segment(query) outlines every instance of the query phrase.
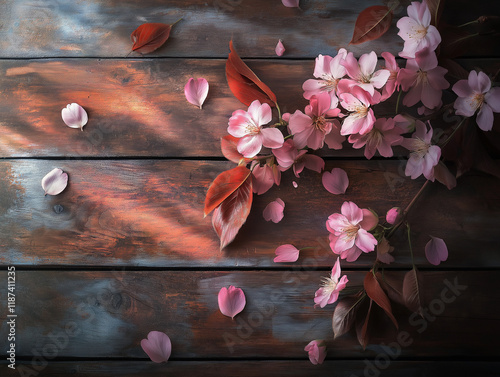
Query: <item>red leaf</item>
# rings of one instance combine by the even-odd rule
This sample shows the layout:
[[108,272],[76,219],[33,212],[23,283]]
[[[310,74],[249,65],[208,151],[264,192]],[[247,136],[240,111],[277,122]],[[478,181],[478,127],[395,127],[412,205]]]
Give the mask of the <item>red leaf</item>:
[[370,270],[366,275],[364,281],[364,287],[367,294],[376,304],[382,308],[392,321],[398,329],[398,325],[397,321],[393,315],[390,302],[387,296],[384,292],[376,278]]
[[238,164],[243,160],[247,163],[251,161],[251,159],[248,159],[238,152],[237,146],[239,139],[231,135],[225,135],[221,140],[221,150],[224,156],[229,160]]
[[344,334],[350,330],[355,321],[356,315],[357,310],[359,309],[359,305],[363,300],[367,296],[362,296],[362,292],[361,292],[353,296],[349,296],[339,300],[336,306],[334,311],[332,324],[334,333],[334,339],[335,339]]
[[[360,321],[360,317],[358,314],[356,324],[356,329],[357,337],[358,341],[364,350],[365,350],[367,345],[368,345],[369,340],[368,331],[368,325],[373,301],[374,300],[370,299],[369,307],[365,318],[363,322]],[[362,327],[361,323],[363,323]]]
[[405,302],[405,306],[410,310],[419,314],[423,317],[422,311],[422,307],[420,297],[420,292],[418,278],[418,273],[415,267],[406,273],[404,277],[403,284],[403,298]]
[[403,282],[399,274],[394,276],[389,272],[385,271],[383,275],[379,272],[376,273],[377,280],[382,288],[386,293],[389,298],[394,302],[396,302],[402,305],[406,305],[403,298],[402,288]]
[[393,15],[392,10],[386,6],[371,6],[362,11],[359,15],[356,21],[353,36],[350,44],[354,45],[377,39],[387,32],[391,24]]
[[231,51],[226,62],[226,76],[230,89],[237,99],[244,104],[248,106],[255,100],[258,100],[262,103],[267,103],[271,106],[275,106],[277,100],[275,95],[267,85],[263,83],[249,67],[243,62],[234,49],[232,41],[230,41],[230,49]]
[[220,247],[221,251],[226,246],[233,241],[242,225],[244,224],[250,212],[251,208],[253,195],[252,192],[252,180],[250,174],[241,185],[228,197],[224,200],[220,206],[216,208],[213,214],[212,221],[213,226],[220,239],[221,244]]
[[151,53],[160,47],[166,42],[169,37],[170,33],[172,27],[175,23],[171,25],[160,23],[146,23],[139,26],[131,35],[131,39],[133,43],[132,51],[136,51],[143,54]]
[[442,161],[440,161],[434,168],[434,175],[435,179],[446,186],[449,190],[453,189],[456,185],[457,184],[456,177],[453,175]]
[[209,188],[205,199],[204,214],[206,216],[217,207],[241,186],[247,179],[252,172],[244,166],[237,166],[237,167],[219,174],[212,183]]
[[444,6],[444,4],[445,0],[426,0],[427,5],[430,11],[431,17],[431,24],[435,26],[439,25],[439,20],[441,16]]

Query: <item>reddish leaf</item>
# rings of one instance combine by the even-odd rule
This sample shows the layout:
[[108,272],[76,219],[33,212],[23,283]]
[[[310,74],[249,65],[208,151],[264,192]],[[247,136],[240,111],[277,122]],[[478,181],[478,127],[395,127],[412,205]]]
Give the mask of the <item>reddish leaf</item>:
[[356,21],[353,36],[350,44],[354,45],[377,39],[387,32],[391,24],[393,15],[392,10],[386,6],[371,6],[362,11],[359,15]]
[[435,179],[446,186],[449,190],[453,189],[456,185],[457,184],[456,177],[453,175],[442,161],[440,161],[434,168],[434,175]]
[[232,41],[230,41],[230,49],[231,51],[226,62],[226,76],[230,89],[237,99],[244,104],[248,106],[255,100],[258,100],[262,103],[267,103],[271,106],[275,106],[276,100],[277,100],[275,95],[267,85],[263,83],[249,67],[243,62],[234,49]]
[[405,306],[412,311],[418,313],[423,317],[422,310],[422,305],[421,305],[418,273],[415,267],[406,273],[404,277],[403,284],[403,298],[405,302]]
[[172,27],[175,23],[171,25],[160,23],[146,23],[139,26],[131,35],[131,39],[133,43],[132,51],[136,51],[143,54],[151,53],[160,47],[166,42],[169,37],[170,33]]
[[376,304],[382,308],[392,321],[398,329],[398,324],[395,318],[392,313],[391,305],[388,297],[384,292],[376,278],[370,270],[366,275],[364,281],[364,287],[367,294]]
[[445,0],[426,0],[427,5],[430,11],[431,17],[431,24],[435,26],[439,25],[439,21],[444,7]]
[[349,331],[354,323],[356,317],[356,313],[360,306],[359,305],[363,300],[365,296],[361,292],[353,296],[349,296],[339,300],[336,306],[334,311],[332,324],[334,333],[334,339],[335,339]]
[[385,271],[383,275],[379,272],[376,273],[377,280],[382,288],[386,293],[389,298],[394,302],[396,302],[402,305],[406,305],[405,304],[402,291],[403,282],[399,276],[399,275],[394,276],[389,272]]
[[241,185],[228,197],[224,200],[220,206],[216,208],[213,214],[212,221],[213,226],[220,239],[221,244],[220,247],[221,251],[226,246],[233,241],[242,225],[244,224],[250,212],[252,203],[252,180],[250,174]]
[[[368,331],[368,325],[373,301],[374,300],[370,299],[369,307],[364,320],[365,321],[363,321],[359,314],[356,319],[356,329],[357,337],[358,341],[364,350],[365,350],[367,345],[368,345],[369,340]],[[363,324],[362,326],[360,325]]]
[[225,135],[221,140],[221,150],[224,156],[229,160],[238,164],[243,160],[247,163],[251,161],[251,159],[248,159],[238,152],[237,146],[239,139],[231,135]]
[[251,174],[250,170],[244,166],[238,166],[230,170],[224,172],[217,176],[208,189],[205,200],[204,215],[206,216],[217,207],[241,186]]

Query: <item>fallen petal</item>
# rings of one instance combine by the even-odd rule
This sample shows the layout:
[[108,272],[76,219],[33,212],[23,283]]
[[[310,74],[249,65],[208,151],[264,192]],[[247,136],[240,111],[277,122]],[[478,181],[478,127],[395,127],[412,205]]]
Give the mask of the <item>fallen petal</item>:
[[230,288],[222,287],[218,295],[218,300],[219,308],[222,314],[229,317],[233,318],[244,309],[246,302],[245,296],[243,291],[239,288],[233,286],[228,287]]
[[88,115],[84,109],[79,104],[75,103],[71,103],[66,106],[61,112],[62,118],[64,122],[68,127],[73,128],[79,128],[83,131],[83,127],[87,124],[88,120]]
[[146,339],[141,340],[141,346],[143,349],[153,362],[158,363],[167,362],[171,354],[171,342],[169,337],[165,333],[157,331],[150,331]]
[[326,190],[333,194],[344,194],[349,184],[347,173],[342,169],[338,168],[334,168],[331,172],[324,172],[322,179],[322,183]]
[[274,261],[275,263],[284,262],[296,262],[298,259],[300,250],[290,244],[286,244],[278,247],[275,251],[276,257],[275,256]]
[[448,250],[444,240],[436,237],[431,236],[431,240],[426,244],[425,249],[425,254],[427,259],[431,264],[435,265],[439,265],[442,261],[446,261],[448,257]]
[[41,185],[45,192],[45,195],[56,195],[62,192],[66,188],[68,180],[68,175],[58,168],[55,168],[45,176],[42,180]]
[[287,7],[299,7],[299,0],[282,0],[283,5]]
[[278,198],[274,201],[269,203],[266,207],[263,212],[263,216],[266,221],[274,221],[272,222],[277,223],[279,222],[283,219],[284,215],[284,209],[285,205],[283,201]]
[[209,89],[209,85],[206,79],[202,78],[194,79],[195,78],[190,78],[185,86],[184,90],[185,96],[188,102],[197,106],[201,109],[204,102],[208,94]]
[[297,182],[293,181],[292,180],[292,184],[294,188],[298,188],[298,186]]
[[281,38],[276,45],[275,51],[278,56],[282,56],[285,51],[285,48],[283,44]]

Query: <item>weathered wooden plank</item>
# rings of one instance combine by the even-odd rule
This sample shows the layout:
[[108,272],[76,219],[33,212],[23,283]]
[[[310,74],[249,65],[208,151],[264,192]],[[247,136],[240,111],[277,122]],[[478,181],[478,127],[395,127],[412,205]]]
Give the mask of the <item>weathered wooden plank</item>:
[[[406,206],[424,182],[401,177],[404,161],[329,161],[326,168],[341,167],[348,173],[350,184],[346,194],[337,196],[329,193],[323,188],[319,174],[306,170],[298,180],[291,171],[283,174],[282,184],[264,195],[255,197],[252,212],[234,243],[221,252],[209,217],[203,219],[202,210],[207,187],[218,173],[235,166],[230,162],[162,160],[118,161],[28,160],[5,161],[0,162],[1,179],[0,245],[5,252],[0,255],[0,263],[21,265],[150,266],[249,266],[254,267],[277,266],[273,261],[275,247],[284,243],[293,243],[298,247],[313,246],[315,250],[304,251],[298,266],[332,266],[334,257],[327,244],[328,236],[324,223],[329,215],[338,211],[345,200],[353,201],[361,207],[371,207],[381,215],[394,205]],[[472,173],[459,179],[459,186],[450,192],[438,183],[431,185],[415,207],[410,218],[416,263],[430,267],[425,259],[423,249],[431,235],[445,239],[451,252],[445,267],[487,267],[500,266],[500,258],[496,239],[500,220],[499,179]],[[69,173],[69,187],[59,196],[44,196],[40,184],[42,177],[56,166]],[[266,204],[280,196],[286,204],[284,220],[277,224],[265,222],[261,214]],[[405,267],[411,262],[404,230],[395,240],[395,256]],[[362,266],[372,265],[374,254],[360,256],[356,264]],[[299,183],[297,190],[292,187],[292,179]]]
[[[219,139],[227,134],[227,122],[233,111],[244,107],[231,93],[225,80],[225,60],[130,60],[126,61],[83,59],[85,60],[0,61],[0,86],[2,90],[0,129],[0,157],[31,157],[60,156],[71,157],[94,156],[168,156],[172,157],[201,156],[221,156]],[[298,109],[302,110],[307,103],[302,96],[302,83],[313,75],[314,60],[305,61],[250,61],[250,65],[257,73],[276,93],[282,110],[292,112]],[[184,85],[192,76],[206,78],[210,84],[209,98],[201,111],[187,102],[184,96]],[[90,119],[83,132],[66,127],[61,118],[61,109],[71,102],[78,102],[87,109]],[[465,61],[470,66],[477,66],[494,73],[500,66],[499,59]],[[395,98],[375,107],[376,117],[394,116]],[[363,156],[362,150],[353,150],[345,141],[346,149],[339,151],[324,150],[322,154],[333,156]],[[433,122],[434,126],[451,126]],[[400,149],[399,153],[406,155],[408,151]]]
[[[437,272],[424,272],[422,278],[425,319],[412,315],[404,308],[394,305],[400,325],[398,330],[387,320],[387,336],[373,335],[366,351],[362,351],[354,334],[349,333],[334,341],[331,328],[332,308],[314,309],[314,293],[326,272],[258,271],[199,272],[175,271],[88,271],[16,271],[16,353],[19,358],[40,355],[63,357],[104,358],[118,357],[147,358],[140,346],[140,341],[151,330],[164,331],[172,340],[172,358],[274,358],[281,357],[305,359],[304,346],[312,339],[325,339],[332,359],[376,357],[382,353],[388,353],[400,334],[400,357],[411,358],[469,357],[495,357],[500,351],[497,336],[500,330],[500,317],[498,313],[500,273],[496,271],[467,272],[463,271]],[[247,299],[247,306],[233,321],[218,311],[217,294],[222,286],[234,285],[244,289]],[[350,286],[361,285],[366,272],[346,270]],[[0,336],[6,338],[7,324],[3,321]],[[6,301],[2,300],[0,307],[6,313]],[[6,281],[7,271],[1,271],[2,281]],[[3,297],[6,292],[5,283],[0,289]],[[377,332],[386,327],[378,325]]]
[[[347,45],[351,39],[357,15],[366,7],[379,4],[368,0],[352,2],[328,1],[301,1],[302,10],[285,8],[280,1],[256,0],[215,0],[206,2],[177,0],[166,3],[159,0],[138,1],[132,0],[116,1],[90,0],[75,2],[55,2],[48,0],[27,1],[23,0],[6,0],[0,6],[4,19],[0,27],[0,57],[54,57],[58,56],[85,57],[124,57],[131,49],[130,34],[139,25],[146,22],[157,22],[172,23],[180,18],[184,18],[173,30],[170,41],[151,56],[204,57],[224,57],[227,53],[229,39],[234,40],[242,56],[255,57],[276,57],[274,49],[278,39],[283,39],[287,49],[286,57],[315,57],[320,50],[326,53]],[[466,0],[447,2],[445,12],[451,24],[467,22],[485,14],[500,14],[499,3],[484,0],[475,2],[472,8]],[[395,10],[393,24],[388,33],[378,40],[350,47],[357,55],[372,50],[380,52],[386,49],[394,53],[402,50],[402,39],[397,36],[396,21],[406,14],[406,6],[410,1],[403,1]],[[496,47],[490,43],[479,43],[468,55],[488,53],[498,57],[498,40]],[[494,37],[487,40],[494,42]]]
[[[122,377],[140,377],[144,376],[163,377],[167,374],[192,376],[199,375],[206,377],[240,376],[245,377],[261,377],[264,369],[266,374],[278,377],[296,377],[300,376],[337,377],[376,376],[377,371],[384,377],[399,377],[403,375],[433,377],[441,377],[445,375],[452,375],[457,377],[475,375],[490,377],[498,376],[499,362],[441,361],[393,361],[389,363],[384,360],[376,362],[368,360],[327,360],[321,365],[313,365],[308,361],[301,360],[273,361],[262,360],[253,361],[170,361],[166,364],[156,364],[151,362],[127,361],[116,361],[86,362],[82,361],[60,362],[51,362],[42,371],[48,376],[56,377],[69,375],[77,377],[89,376],[94,377],[107,377],[111,375],[118,375]],[[18,368],[28,371],[34,369],[30,363],[20,362]],[[8,376],[15,373],[5,367]],[[5,366],[0,365],[0,370]],[[377,365],[384,366],[380,369]]]

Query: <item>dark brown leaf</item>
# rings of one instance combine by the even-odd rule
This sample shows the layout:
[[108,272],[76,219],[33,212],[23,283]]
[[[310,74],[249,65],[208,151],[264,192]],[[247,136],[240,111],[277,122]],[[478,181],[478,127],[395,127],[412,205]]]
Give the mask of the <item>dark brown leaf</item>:
[[244,166],[237,166],[237,167],[219,174],[212,183],[209,188],[205,199],[204,214],[206,216],[223,202],[245,182],[251,173],[249,169]]
[[230,41],[230,49],[231,51],[226,62],[226,77],[230,88],[233,94],[239,101],[248,106],[255,100],[258,100],[262,103],[267,103],[271,106],[275,106],[277,100],[275,95],[267,85],[263,83],[251,69],[243,62],[234,49],[232,41]]
[[447,167],[441,160],[434,168],[434,175],[435,179],[446,186],[449,190],[453,189],[456,185],[457,183],[455,175],[452,174]]
[[403,297],[405,302],[405,306],[410,310],[417,313],[423,317],[422,310],[421,300],[420,295],[419,280],[419,273],[415,267],[406,273],[404,277],[403,284]]
[[220,206],[216,208],[213,214],[212,221],[213,226],[220,239],[220,248],[221,250],[233,241],[242,225],[244,224],[250,212],[251,208],[253,195],[252,192],[252,179],[250,174],[242,185],[228,197],[224,200]]
[[393,15],[392,10],[386,6],[380,6],[372,6],[367,8],[360,13],[356,21],[352,39],[349,44],[354,45],[377,39],[387,32],[391,24]]
[[358,340],[364,351],[369,342],[369,338],[368,327],[370,317],[373,301],[374,300],[370,299],[368,309],[365,316],[363,316],[363,312],[359,311],[356,317],[356,332]]
[[377,280],[382,288],[386,293],[389,298],[394,302],[396,302],[404,306],[405,304],[402,292],[403,282],[399,275],[393,275],[390,271],[385,271],[383,275],[379,272],[376,273]]
[[445,0],[426,0],[426,2],[431,14],[431,24],[437,27],[439,23],[440,18],[443,11]]
[[392,321],[398,329],[398,325],[397,321],[392,313],[391,305],[389,300],[387,296],[384,292],[376,278],[373,274],[372,271],[368,271],[365,277],[364,282],[364,287],[367,294],[376,304],[382,308]]
[[349,331],[352,327],[355,321],[356,315],[357,310],[359,309],[359,305],[363,300],[365,296],[362,291],[357,294],[340,299],[336,306],[334,311],[332,325],[333,323],[334,339],[335,339]]
[[143,54],[151,53],[160,47],[166,42],[169,37],[171,29],[173,25],[166,24],[160,23],[146,23],[139,26],[131,35],[131,39],[133,43],[132,51],[136,51]]

